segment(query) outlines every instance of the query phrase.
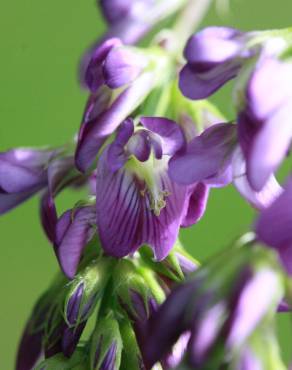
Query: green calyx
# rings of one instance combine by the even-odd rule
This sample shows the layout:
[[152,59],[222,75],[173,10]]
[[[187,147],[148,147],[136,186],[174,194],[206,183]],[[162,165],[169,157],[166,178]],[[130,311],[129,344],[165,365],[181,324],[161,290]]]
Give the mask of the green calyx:
[[96,326],[92,335],[90,342],[90,370],[99,369],[105,360],[107,356],[114,356],[114,359],[112,363],[114,363],[114,368],[119,369],[120,367],[122,350],[123,348],[123,343],[120,331],[119,324],[115,317],[114,312],[109,311],[106,316],[99,318]]

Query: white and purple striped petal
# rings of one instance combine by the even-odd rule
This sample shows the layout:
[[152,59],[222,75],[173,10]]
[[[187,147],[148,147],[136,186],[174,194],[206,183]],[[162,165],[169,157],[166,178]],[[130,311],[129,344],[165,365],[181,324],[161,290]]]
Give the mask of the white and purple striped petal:
[[148,188],[147,183],[133,172],[124,168],[113,173],[108,167],[107,160],[107,150],[101,157],[97,171],[97,196],[96,200],[97,204],[97,220],[99,235],[105,252],[116,257],[123,257],[134,252],[143,244],[148,244],[153,248],[156,260],[161,260],[165,258],[177,239],[179,228],[183,217],[186,200],[186,188],[172,183],[164,170],[156,176],[155,183],[155,189]]

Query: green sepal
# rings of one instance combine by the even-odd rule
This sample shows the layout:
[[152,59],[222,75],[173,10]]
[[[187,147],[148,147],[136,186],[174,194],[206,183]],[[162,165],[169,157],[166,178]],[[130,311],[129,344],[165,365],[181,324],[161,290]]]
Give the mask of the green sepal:
[[[99,369],[112,345],[116,345],[115,360],[115,370],[120,368],[122,350],[123,348],[123,343],[119,327],[119,324],[113,312],[109,311],[107,315],[98,319],[97,324],[91,338],[90,345],[90,370]],[[95,368],[94,367],[96,352],[98,350],[98,360]]]
[[77,348],[74,353],[70,359],[66,358],[63,354],[58,354],[52,357],[41,362],[38,366],[33,369],[36,370],[88,370],[87,361],[87,355],[85,351],[81,348]]
[[129,310],[134,317],[138,315],[133,305],[132,300],[132,295],[135,291],[142,299],[145,305],[146,311],[148,304],[148,300],[151,295],[151,292],[145,280],[142,275],[138,272],[138,268],[132,261],[128,260],[120,260],[117,265],[113,275],[113,280],[114,292],[118,299],[122,304],[124,306],[128,307]]
[[169,253],[169,255],[161,262],[154,262],[152,250],[148,247],[144,246],[139,249],[140,255],[144,263],[151,269],[164,276],[165,276],[175,282],[179,282],[184,280],[184,276],[179,264],[176,256],[174,252]]
[[140,366],[142,359],[139,347],[137,343],[136,338],[134,331],[130,322],[126,320],[121,320],[120,325],[120,329],[123,342],[123,348],[121,364],[121,369],[140,369]]

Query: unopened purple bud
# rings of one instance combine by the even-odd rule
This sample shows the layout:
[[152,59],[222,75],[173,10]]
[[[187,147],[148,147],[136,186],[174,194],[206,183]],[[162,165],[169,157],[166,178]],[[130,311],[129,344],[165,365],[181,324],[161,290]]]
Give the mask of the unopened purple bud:
[[140,52],[132,48],[120,46],[111,49],[105,60],[103,68],[103,73],[105,84],[112,89],[118,88],[128,84],[136,79],[141,73],[143,69],[147,66],[148,62],[148,58]]
[[100,86],[104,85],[103,68],[104,62],[107,56],[112,49],[117,46],[121,45],[121,41],[116,38],[112,38],[107,40],[99,46],[94,51],[85,73],[85,82],[89,90],[93,92],[96,92]]
[[119,368],[121,362],[122,344],[122,340],[120,332],[119,325],[117,321],[111,312],[107,317],[100,317],[91,339],[90,350],[90,362],[93,369],[108,370],[114,370]]

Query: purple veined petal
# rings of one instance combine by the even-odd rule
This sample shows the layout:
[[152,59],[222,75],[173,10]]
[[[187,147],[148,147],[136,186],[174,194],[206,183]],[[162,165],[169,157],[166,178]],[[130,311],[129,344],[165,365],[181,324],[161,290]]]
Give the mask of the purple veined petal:
[[169,169],[170,177],[179,184],[187,185],[203,181],[216,176],[226,169],[226,165],[231,161],[232,153],[234,148],[234,144],[236,129],[235,125],[229,124],[216,124],[207,129],[199,136],[193,139],[188,145],[185,151],[180,152],[173,156],[169,163]]
[[[280,282],[277,274],[273,271],[267,268],[262,268],[261,270],[257,271],[255,275],[250,277],[249,281],[247,281],[240,294],[234,308],[232,322],[227,339],[227,344],[229,348],[240,348],[241,346],[252,333],[270,309],[272,304],[276,303],[275,300],[275,296],[279,295]],[[255,296],[257,304],[254,304],[254,300]]]
[[2,192],[0,188],[0,215],[2,215],[19,205],[28,199],[40,190],[41,190],[43,186],[38,186],[28,191],[19,193],[14,193],[10,194],[5,192]]
[[146,55],[143,55],[136,51],[136,52],[128,47],[122,46],[113,48],[109,53],[106,58],[103,67],[103,74],[105,83],[109,88],[114,89],[119,88],[132,82],[141,74],[143,70],[148,64],[148,59]]
[[270,206],[277,197],[282,193],[283,189],[273,175],[269,179],[262,190],[258,192],[254,191],[249,184],[246,175],[246,165],[241,149],[238,147],[235,151],[232,162],[233,176],[233,183],[236,188],[241,195],[254,207],[259,210],[262,210]]
[[265,58],[259,62],[251,76],[247,85],[247,93],[246,91],[248,105],[254,117],[259,120],[266,120],[285,104],[289,105],[292,98],[291,86],[292,84],[292,63],[285,63],[272,58]]
[[108,160],[108,164],[110,168],[113,172],[119,169],[124,165],[128,158],[128,156],[125,147],[131,137],[134,133],[134,121],[130,118],[124,121],[121,125],[117,133],[116,138],[113,143],[109,146],[107,158]]
[[166,118],[160,117],[141,117],[140,121],[144,127],[153,132],[159,135],[162,140],[162,144],[163,154],[172,155],[182,148],[185,143],[185,140],[183,132],[179,125],[174,121]]
[[103,64],[106,58],[112,49],[123,44],[121,42],[118,38],[110,38],[97,47],[94,51],[85,73],[85,83],[88,89],[93,93],[97,91],[99,87],[103,85],[104,81],[103,70]]
[[153,249],[156,260],[161,260],[166,257],[175,242],[177,238],[186,199],[186,188],[172,183],[166,173],[161,174],[157,177],[156,182],[157,188],[167,195],[165,195],[165,206],[161,208],[159,214],[155,214],[152,209],[154,200],[150,194],[151,190],[147,189],[146,183],[137,177],[129,170],[121,169],[113,173],[108,167],[106,159],[107,153],[106,149],[100,159],[97,171],[97,189],[96,193],[97,213],[97,221],[100,239],[104,250],[108,254],[115,257],[120,258],[134,252],[143,244],[149,244]]
[[88,206],[79,209],[66,211],[61,217],[56,226],[56,247],[58,259],[61,267],[66,276],[71,279],[75,276],[82,253],[86,245],[93,236],[94,232],[93,226],[96,221],[95,206]]
[[209,187],[203,183],[199,183],[189,189],[189,200],[186,204],[186,213],[181,223],[181,227],[188,227],[198,222],[204,214],[206,209],[207,202],[209,194]]
[[238,56],[243,45],[239,38],[242,34],[241,32],[233,28],[221,27],[207,27],[189,38],[183,54],[189,63],[201,65],[207,67],[226,62],[230,59]]
[[269,246],[276,249],[285,268],[288,274],[292,275],[292,231],[291,227],[292,219],[292,214],[291,209],[288,205],[292,203],[292,182],[290,179],[285,187],[283,192],[270,206],[270,207],[262,211],[255,225],[255,229],[258,239]]
[[240,67],[237,65],[227,65],[219,66],[208,72],[203,73],[197,70],[188,63],[181,71],[179,77],[179,87],[184,96],[190,99],[197,100],[204,99],[208,97],[218,90],[222,86],[237,75]]
[[204,313],[195,329],[192,334],[189,344],[190,362],[194,368],[202,366],[202,365],[208,354],[208,352],[216,340],[220,331],[226,310],[226,308],[223,302],[219,302]]
[[144,73],[119,95],[109,108],[107,109],[95,120],[91,124],[86,126],[81,139],[78,144],[75,155],[75,162],[78,169],[83,172],[87,170],[93,162],[99,150],[105,141],[128,116],[132,113],[148,94],[153,86],[154,82],[152,72]]
[[254,190],[259,191],[263,188],[268,180],[278,167],[287,154],[291,143],[292,135],[292,127],[291,123],[292,111],[292,105],[289,103],[283,107],[266,121],[256,135],[252,144],[247,161],[247,177],[250,184]]

